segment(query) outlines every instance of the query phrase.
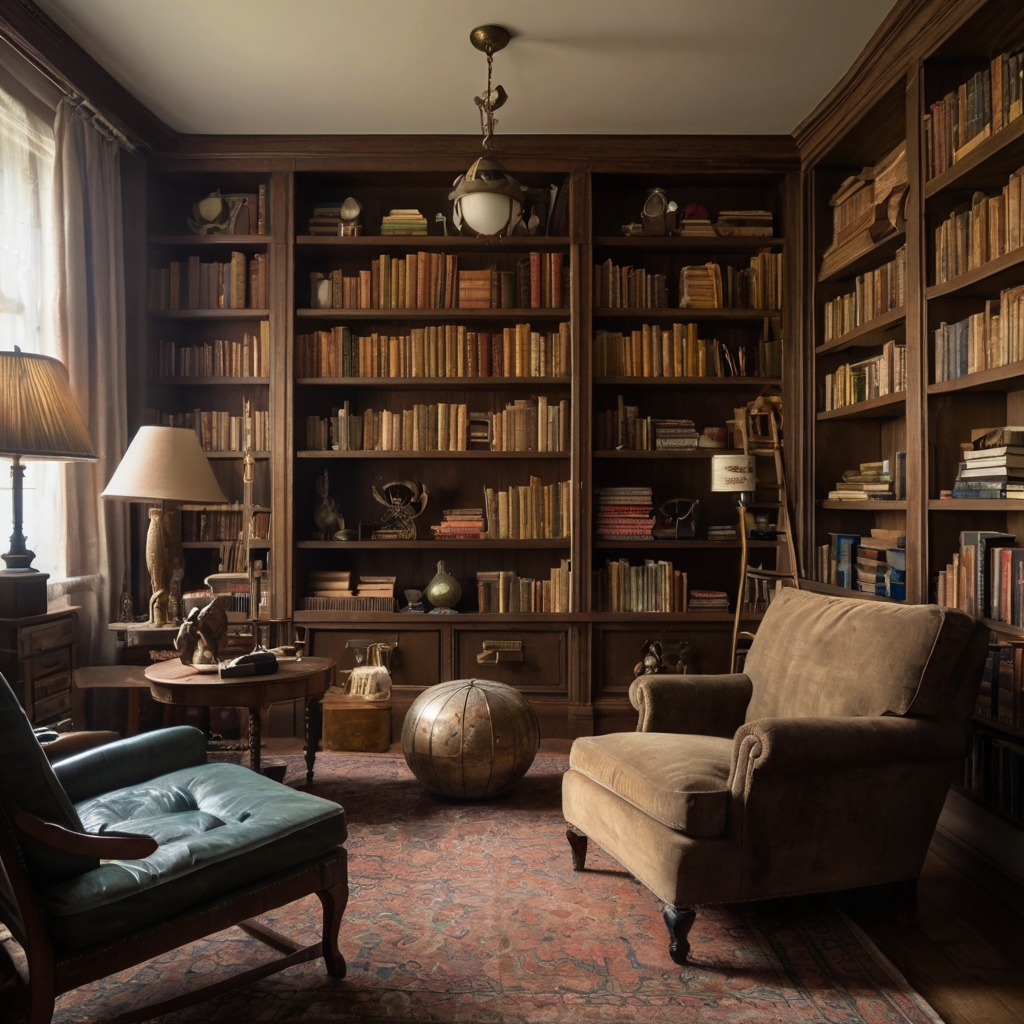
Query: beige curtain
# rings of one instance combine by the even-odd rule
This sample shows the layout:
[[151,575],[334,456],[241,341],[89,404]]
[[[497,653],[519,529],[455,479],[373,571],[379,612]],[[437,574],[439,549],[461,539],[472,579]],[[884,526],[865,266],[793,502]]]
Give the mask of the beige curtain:
[[57,240],[57,309],[59,354],[69,371],[72,391],[86,421],[99,458],[98,462],[65,465],[68,576],[80,581],[70,595],[71,603],[79,606],[80,660],[84,665],[115,662],[114,639],[106,624],[116,619],[115,609],[129,552],[127,506],[101,499],[99,495],[127,447],[126,349],[122,215],[118,144],[104,137],[68,98],[58,104],[55,125],[54,205]]

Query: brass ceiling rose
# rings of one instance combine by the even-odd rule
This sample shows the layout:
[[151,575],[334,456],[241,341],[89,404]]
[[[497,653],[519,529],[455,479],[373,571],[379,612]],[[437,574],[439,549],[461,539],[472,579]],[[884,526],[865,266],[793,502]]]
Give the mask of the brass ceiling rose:
[[470,34],[470,41],[475,48],[489,55],[504,49],[510,41],[511,33],[503,27],[498,25],[485,25],[473,29]]

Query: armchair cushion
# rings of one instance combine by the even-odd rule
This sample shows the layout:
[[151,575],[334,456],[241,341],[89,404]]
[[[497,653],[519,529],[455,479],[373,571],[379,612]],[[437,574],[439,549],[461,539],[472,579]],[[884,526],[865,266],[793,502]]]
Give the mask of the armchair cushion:
[[635,678],[629,689],[630,700],[639,713],[637,732],[687,733],[731,738],[743,721],[752,690],[750,679],[745,675],[695,675],[646,675]]
[[82,801],[76,806],[87,831],[110,830],[150,835],[159,843],[157,851],[144,859],[108,861],[82,875],[49,886],[40,893],[40,901],[55,939],[69,946],[86,946],[133,930],[322,854],[345,842],[345,813],[337,804],[278,784],[236,764],[212,763],[193,766]]
[[711,837],[723,834],[726,827],[730,796],[729,783],[732,762],[733,738],[665,733],[617,733],[596,737],[586,737],[575,740],[570,753],[570,768],[617,795],[666,826],[692,836]]

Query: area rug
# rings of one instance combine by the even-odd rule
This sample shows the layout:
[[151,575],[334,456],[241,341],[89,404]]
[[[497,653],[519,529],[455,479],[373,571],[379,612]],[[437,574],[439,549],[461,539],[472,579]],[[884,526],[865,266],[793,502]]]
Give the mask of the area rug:
[[[657,899],[592,844],[585,873],[573,873],[560,810],[560,780],[568,759],[541,756],[511,795],[481,804],[446,802],[427,795],[398,756],[324,754],[317,758],[315,792],[343,803],[348,813],[351,893],[340,940],[349,970],[346,981],[330,980],[320,962],[307,963],[201,1005],[160,1018],[174,1024],[249,1021],[483,1022],[662,1021],[854,1024],[935,1024],[940,1020],[849,919],[824,899],[781,900],[744,907],[702,909],[691,933],[694,964],[678,968],[667,956],[667,937]],[[55,1019],[60,1024],[102,1021],[209,980],[211,974],[254,965],[269,957],[265,947],[235,928],[59,998]],[[306,942],[316,941],[320,905],[313,896],[266,917],[273,927]],[[301,758],[293,757],[286,782],[301,783]]]

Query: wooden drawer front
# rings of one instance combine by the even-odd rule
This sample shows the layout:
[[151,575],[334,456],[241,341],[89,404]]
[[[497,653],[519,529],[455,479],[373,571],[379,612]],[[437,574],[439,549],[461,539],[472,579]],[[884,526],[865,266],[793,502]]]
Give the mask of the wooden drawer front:
[[70,671],[53,674],[41,679],[36,679],[32,685],[33,698],[36,705],[45,698],[49,698],[65,690],[71,690],[72,678]]
[[25,658],[60,647],[70,645],[76,641],[76,620],[74,616],[67,616],[56,621],[38,624],[21,630],[19,638],[19,652],[21,657]]
[[44,724],[56,720],[70,712],[71,706],[70,679],[69,687],[64,691],[40,701],[35,701],[33,719],[35,724]]
[[[567,660],[567,635],[563,631],[494,631],[456,630],[456,664],[460,678],[485,678],[505,683],[523,691],[538,694],[565,695],[568,691]],[[504,660],[500,657],[496,664],[480,664],[477,657],[484,651],[485,641],[512,641],[521,643],[521,660]],[[510,652],[514,658],[517,652]]]
[[70,673],[72,669],[71,647],[64,647],[56,650],[47,652],[25,660],[22,664],[23,678],[29,682],[35,681],[58,672]]
[[393,684],[399,687],[413,687],[421,689],[434,685],[441,681],[441,657],[440,634],[436,631],[397,631],[367,630],[317,631],[313,633],[311,655],[332,658],[340,670],[353,668],[357,665],[356,650],[346,646],[349,640],[399,644],[391,654],[390,667]]

